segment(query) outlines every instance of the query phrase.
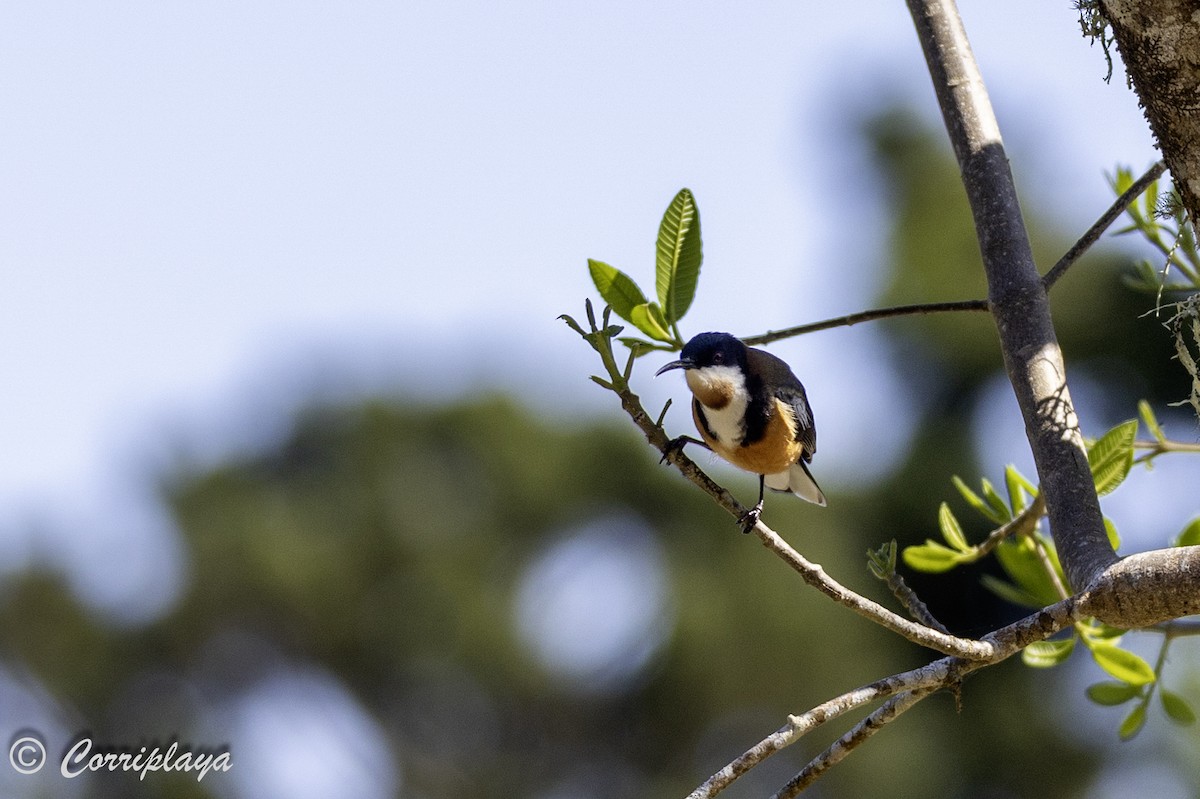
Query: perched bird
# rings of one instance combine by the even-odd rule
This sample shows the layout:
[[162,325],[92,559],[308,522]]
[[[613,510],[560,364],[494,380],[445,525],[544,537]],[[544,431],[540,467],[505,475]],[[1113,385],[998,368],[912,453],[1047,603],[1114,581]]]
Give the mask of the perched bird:
[[763,350],[748,347],[741,341],[728,333],[706,332],[693,337],[682,349],[680,358],[665,365],[656,372],[656,376],[675,369],[684,369],[686,382],[693,395],[692,413],[702,441],[684,435],[671,442],[677,448],[692,442],[707,447],[733,465],[760,476],[759,502],[741,520],[747,532],[755,525],[763,507],[764,485],[776,491],[789,491],[810,502],[825,507],[826,499],[807,466],[816,452],[816,434],[813,415],[803,386],[783,360]]

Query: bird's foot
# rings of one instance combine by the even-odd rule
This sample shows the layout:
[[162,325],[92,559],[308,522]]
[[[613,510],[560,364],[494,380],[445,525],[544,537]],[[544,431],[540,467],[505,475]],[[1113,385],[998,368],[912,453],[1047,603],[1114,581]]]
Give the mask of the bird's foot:
[[758,522],[762,512],[763,504],[761,500],[758,504],[748,510],[738,519],[738,523],[741,527],[743,534],[749,534],[754,528]]
[[708,447],[705,443],[687,435],[680,436],[669,440],[660,459],[660,464],[666,463],[673,454],[681,452],[687,444],[697,444],[706,448]]

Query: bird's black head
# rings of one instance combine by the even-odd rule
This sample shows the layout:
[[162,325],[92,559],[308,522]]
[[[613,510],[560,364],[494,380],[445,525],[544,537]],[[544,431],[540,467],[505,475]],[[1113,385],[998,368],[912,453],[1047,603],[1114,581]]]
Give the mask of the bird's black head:
[[707,332],[696,335],[682,349],[680,359],[666,364],[656,372],[656,376],[673,369],[701,369],[714,366],[729,366],[745,370],[747,361],[747,346],[735,337],[727,333]]

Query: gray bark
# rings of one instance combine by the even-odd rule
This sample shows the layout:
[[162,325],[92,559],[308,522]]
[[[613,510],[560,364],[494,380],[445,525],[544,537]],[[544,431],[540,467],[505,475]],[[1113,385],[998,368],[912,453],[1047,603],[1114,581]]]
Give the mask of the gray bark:
[[1192,219],[1200,219],[1200,4],[1194,0],[1101,0],[1100,4],[1110,23],[1115,40],[1146,117]]
[[972,210],[987,279],[989,307],[996,322],[1006,369],[1023,417],[1058,552],[1071,585],[1079,591],[1117,559],[1108,543],[1077,420],[1067,385],[1065,367],[1052,322],[1046,291],[1034,261],[998,125],[953,0],[909,0],[910,7]]

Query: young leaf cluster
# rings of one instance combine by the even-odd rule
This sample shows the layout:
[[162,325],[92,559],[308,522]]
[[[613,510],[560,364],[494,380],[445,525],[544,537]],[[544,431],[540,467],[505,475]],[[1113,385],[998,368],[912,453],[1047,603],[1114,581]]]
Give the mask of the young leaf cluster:
[[1175,338],[1176,356],[1191,378],[1191,386],[1188,400],[1196,414],[1200,419],[1200,292],[1177,304],[1177,312],[1169,323]]
[[[1065,580],[1052,539],[1038,528],[1037,521],[1044,512],[1035,487],[1011,465],[1006,470],[1007,502],[990,482],[984,479],[978,492],[956,476],[952,482],[970,508],[1000,527],[982,543],[971,545],[948,503],[940,505],[937,522],[944,543],[933,541],[904,549],[903,560],[912,568],[924,571],[943,571],[978,559],[993,550],[1009,580],[1002,580],[986,575],[981,579],[989,590],[1014,603],[1036,608],[1046,606],[1065,596]],[[1153,667],[1138,655],[1121,646],[1122,631],[1091,619],[1076,623],[1071,636],[1032,643],[1022,651],[1022,662],[1033,668],[1049,668],[1064,662],[1081,643],[1110,680],[1090,687],[1087,696],[1100,704],[1120,704],[1137,698],[1138,702],[1119,726],[1120,737],[1127,740],[1141,730],[1162,669],[1163,658]],[[1122,483],[1132,467],[1137,421],[1132,420],[1119,424],[1089,445],[1089,463],[1099,493],[1109,493]],[[1158,695],[1168,717],[1180,724],[1194,722],[1195,715],[1184,698],[1159,686]],[[1178,547],[1200,543],[1200,517],[1192,521],[1174,542]],[[887,573],[886,549],[872,555],[870,566],[877,577]],[[1154,437],[1166,441],[1149,407],[1143,403],[1142,416]],[[1119,543],[1115,528],[1106,518],[1106,530],[1115,549]],[[1013,525],[1024,516],[1033,517],[1022,526]]]
[[585,300],[585,308],[589,329],[585,330],[574,318],[566,314],[559,316],[568,326],[582,337],[600,356],[608,375],[608,379],[593,375],[590,379],[602,387],[614,391],[621,391],[627,389],[635,355],[632,351],[623,371],[617,367],[610,340],[624,330],[623,326],[610,324],[611,307],[607,306],[603,309],[601,323],[597,324],[595,314],[590,300]]
[[[917,571],[940,572],[977,560],[993,552],[1011,582],[985,575],[982,580],[987,588],[1002,598],[1028,607],[1042,607],[1062,598],[1065,581],[1051,537],[1042,531],[1038,523],[1044,511],[1037,488],[1013,466],[1009,464],[1004,472],[1007,501],[985,477],[978,493],[957,476],[951,478],[955,488],[970,507],[997,527],[984,541],[974,545],[967,541],[961,524],[948,503],[943,502],[938,511],[938,527],[944,543],[929,539],[923,544],[904,548],[903,561]],[[1138,421],[1133,419],[1117,425],[1088,445],[1089,465],[1097,493],[1102,496],[1112,492],[1124,481],[1132,468]],[[1105,519],[1106,529],[1114,549],[1119,546],[1119,537],[1111,520]],[[1142,410],[1158,436],[1163,433],[1146,405]]]
[[[1159,181],[1155,180],[1141,197],[1125,209],[1131,223],[1113,233],[1116,235],[1138,233],[1160,253],[1162,259],[1157,266],[1148,259],[1137,262],[1133,275],[1127,281],[1133,288],[1160,295],[1164,292],[1200,292],[1200,258],[1194,228],[1175,190],[1160,192]],[[1114,177],[1110,177],[1110,185],[1119,196],[1134,184],[1134,175],[1127,167],[1119,167]]]
[[[1115,234],[1140,233],[1161,255],[1161,265],[1157,266],[1149,260],[1140,260],[1127,281],[1134,289],[1156,293],[1156,307],[1162,308],[1162,297],[1165,292],[1188,292],[1190,297],[1169,305],[1175,309],[1166,325],[1174,335],[1177,358],[1191,377],[1192,384],[1188,400],[1200,419],[1200,252],[1193,223],[1174,188],[1160,195],[1157,179],[1151,183],[1141,198],[1125,207],[1131,222]],[[1131,171],[1120,167],[1109,183],[1118,194],[1128,190],[1134,181]]]
[[[1156,663],[1153,668],[1139,658],[1133,669],[1122,668],[1120,663],[1112,664],[1105,670],[1117,679],[1095,683],[1087,688],[1086,694],[1091,701],[1102,706],[1118,706],[1133,702],[1118,728],[1119,737],[1123,740],[1128,740],[1136,736],[1144,726],[1149,708],[1156,693],[1166,717],[1180,726],[1190,726],[1196,722],[1196,713],[1187,700],[1179,694],[1162,686],[1160,678],[1167,651],[1173,637],[1169,630],[1164,637]],[[1119,649],[1114,649],[1118,653],[1131,654]]]
[[663,214],[656,241],[655,282],[656,300],[649,300],[635,281],[624,272],[604,262],[592,259],[587,260],[593,282],[603,299],[617,315],[629,322],[648,338],[626,337],[619,339],[637,355],[654,350],[674,351],[682,348],[684,343],[677,324],[690,307],[696,291],[702,259],[702,249],[699,211],[691,191],[684,187],[675,196]]
[[[944,543],[928,538],[924,544],[906,547],[903,553],[904,563],[915,570],[934,573],[947,571],[959,565],[975,562],[1000,547],[1005,539],[1019,532],[1031,532],[1044,511],[1036,487],[1013,466],[1009,465],[1005,471],[1008,500],[1002,498],[992,483],[985,478],[981,482],[981,492],[974,491],[957,475],[952,478],[952,482],[964,500],[976,511],[998,527],[994,533],[978,544],[972,545],[967,540],[961,524],[948,504],[943,501],[938,512],[938,528]],[[1034,506],[1029,503],[1031,498],[1035,500]]]
[[[1113,679],[1094,684],[1087,689],[1086,694],[1092,701],[1102,705],[1120,704],[1138,696],[1144,699],[1126,718],[1119,727],[1119,735],[1124,741],[1134,736],[1144,723],[1146,706],[1160,675],[1163,663],[1161,658],[1154,668],[1140,656],[1122,647],[1121,642],[1124,631],[1109,627],[1095,620],[1075,623],[1073,636],[1038,642],[1027,647],[1022,653],[1022,660],[1028,666],[1036,668],[1049,668],[1064,662],[1075,649],[1077,643],[1082,643],[1098,666]],[[1172,694],[1171,703],[1190,709],[1185,700]]]
[[[1005,470],[1006,498],[985,478],[977,492],[956,475],[951,481],[967,505],[997,528],[983,541],[972,545],[948,502],[942,502],[937,517],[941,541],[929,539],[923,544],[905,548],[902,557],[906,565],[918,571],[941,572],[994,553],[1008,580],[983,575],[982,582],[993,593],[1016,604],[1039,609],[1066,597],[1065,579],[1052,538],[1040,530],[1039,521],[1045,511],[1036,488],[1011,464]],[[1155,667],[1121,645],[1122,632],[1093,619],[1077,622],[1070,636],[1032,643],[1022,651],[1023,662],[1029,667],[1049,668],[1065,661],[1080,643],[1111,680],[1091,686],[1086,694],[1098,704],[1113,705],[1138,700],[1118,729],[1123,740],[1133,737],[1142,727],[1162,669],[1169,634],[1164,641],[1164,650]],[[1097,493],[1103,496],[1120,487],[1134,464],[1136,446],[1153,448],[1142,462],[1172,449],[1148,402],[1139,402],[1139,418],[1153,438],[1152,444],[1137,443],[1138,419],[1122,422],[1088,444],[1089,465]],[[1191,724],[1196,716],[1184,698],[1159,686],[1157,692],[1165,713],[1176,723]],[[1192,520],[1172,543],[1176,546],[1200,545],[1200,517]],[[1119,548],[1119,538],[1114,525],[1107,517],[1104,524],[1113,548]],[[883,564],[877,554],[870,565],[877,576]]]
[[[984,575],[984,587],[1012,603],[1039,608],[1066,597],[1065,581],[1052,538],[1041,531],[1038,523],[1045,510],[1032,483],[1011,465],[1004,471],[1007,499],[986,479],[977,492],[958,476],[953,477],[954,487],[972,509],[998,527],[980,543],[970,543],[949,504],[943,502],[936,515],[942,541],[930,540],[904,549],[904,563],[918,571],[939,572],[980,559],[993,550],[1008,580]],[[1135,702],[1117,730],[1124,741],[1134,737],[1145,724],[1147,711],[1156,693],[1167,717],[1183,726],[1195,722],[1195,714],[1186,699],[1158,684],[1171,634],[1166,635],[1155,666],[1120,645],[1123,632],[1092,618],[1075,624],[1072,635],[1033,643],[1021,651],[1021,660],[1032,668],[1049,668],[1067,660],[1080,643],[1111,679],[1087,688],[1087,697],[1098,704],[1111,705]],[[1119,487],[1133,467],[1139,419],[1129,419],[1087,444],[1087,457],[1096,491],[1102,497]],[[1137,462],[1144,462],[1173,449],[1148,402],[1138,402],[1140,420],[1152,437],[1151,451]],[[1175,546],[1200,545],[1200,517],[1193,518],[1171,544]],[[1106,517],[1103,522],[1113,548],[1120,546],[1115,525]],[[877,573],[883,565],[877,554],[870,567]]]

